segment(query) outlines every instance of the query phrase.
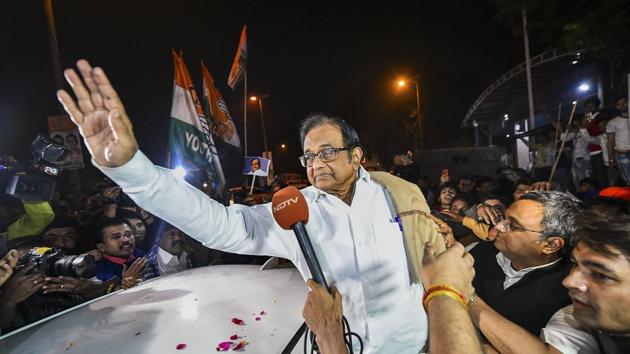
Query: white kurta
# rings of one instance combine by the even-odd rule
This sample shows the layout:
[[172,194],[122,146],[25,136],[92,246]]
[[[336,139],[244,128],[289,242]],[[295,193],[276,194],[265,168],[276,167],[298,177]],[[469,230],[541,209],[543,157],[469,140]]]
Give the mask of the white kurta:
[[[361,168],[351,207],[335,197],[311,186],[301,190],[308,204],[310,217],[306,228],[329,285],[335,284],[343,296],[344,313],[353,331],[360,335],[364,342],[364,353],[419,353],[427,338],[427,319],[421,303],[423,291],[420,285],[410,285],[402,234],[383,188],[371,180],[367,172]],[[172,171],[153,165],[139,150],[127,164],[117,168],[97,167],[118,184],[138,205],[170,223],[208,247],[234,253],[276,256],[291,260],[305,279],[311,276],[293,232],[281,229],[273,219],[270,203],[251,207],[240,205],[224,207],[176,176]]]

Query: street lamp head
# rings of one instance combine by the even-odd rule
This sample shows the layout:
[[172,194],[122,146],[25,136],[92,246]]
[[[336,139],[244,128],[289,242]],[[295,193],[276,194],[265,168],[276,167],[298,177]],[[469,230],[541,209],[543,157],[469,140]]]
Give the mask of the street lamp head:
[[403,79],[401,79],[397,81],[398,88],[399,87],[403,87],[407,85],[407,82]]
[[256,96],[250,96],[250,101],[254,102],[258,100],[258,97]]
[[286,144],[281,144],[281,148],[284,149],[286,148]]
[[588,91],[590,88],[590,87],[587,83],[583,83],[578,87],[579,91],[584,92]]

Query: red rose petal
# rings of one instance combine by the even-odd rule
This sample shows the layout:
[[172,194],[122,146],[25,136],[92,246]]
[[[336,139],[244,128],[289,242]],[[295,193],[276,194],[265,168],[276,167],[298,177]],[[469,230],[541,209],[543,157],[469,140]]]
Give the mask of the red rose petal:
[[257,316],[255,319],[256,321],[260,321],[261,319],[262,318]]
[[246,347],[245,346],[249,344],[247,341],[243,340],[242,340],[231,350],[235,351],[242,350]]
[[232,323],[233,323],[237,325],[244,326],[245,324],[246,323],[242,320],[237,318],[233,318],[231,319]]
[[266,313],[264,310],[260,312],[261,317],[262,315],[266,315]]
[[219,343],[216,348],[217,351],[228,351],[234,344],[234,342],[229,341],[225,341]]
[[187,346],[186,344],[182,343],[181,343],[177,345],[176,348],[178,350],[182,350],[186,348]]
[[238,336],[239,335],[235,334],[231,336],[230,339],[230,340],[234,340],[238,339]]

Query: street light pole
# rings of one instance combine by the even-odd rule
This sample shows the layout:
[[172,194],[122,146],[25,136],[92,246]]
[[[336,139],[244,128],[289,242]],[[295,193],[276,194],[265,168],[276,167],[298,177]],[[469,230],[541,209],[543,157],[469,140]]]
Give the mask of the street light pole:
[[418,123],[418,149],[421,150],[423,149],[423,137],[422,120],[422,116],[420,108],[420,100],[419,85],[419,81],[417,77],[414,81],[416,90],[417,115]]
[[423,137],[422,118],[420,98],[420,94],[419,79],[423,74],[419,74],[407,79],[402,79],[398,80],[397,84],[400,88],[404,87],[408,85],[409,82],[415,84],[416,94],[417,115],[418,131],[417,130],[418,135],[414,142],[414,147],[417,149],[423,149]]
[[265,98],[269,96],[270,95],[261,95],[259,98],[259,103],[260,115],[263,133],[263,134],[264,149],[266,153],[268,150],[267,140],[265,124],[263,110],[263,98]]
[[253,102],[258,101],[259,105],[260,118],[261,118],[262,131],[264,146],[264,151],[267,152],[268,150],[266,131],[264,119],[263,104],[263,98],[267,98],[271,95],[267,94],[263,94],[259,96],[251,96],[249,100]]

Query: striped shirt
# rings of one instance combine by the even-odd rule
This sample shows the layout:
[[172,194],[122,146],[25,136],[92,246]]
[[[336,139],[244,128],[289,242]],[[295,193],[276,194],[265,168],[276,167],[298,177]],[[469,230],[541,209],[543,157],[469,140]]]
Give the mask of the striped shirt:
[[615,144],[614,149],[618,151],[626,151],[630,150],[630,135],[629,122],[627,118],[623,118],[619,116],[612,119],[607,123],[606,129],[606,133],[610,134],[614,134],[615,140]]

